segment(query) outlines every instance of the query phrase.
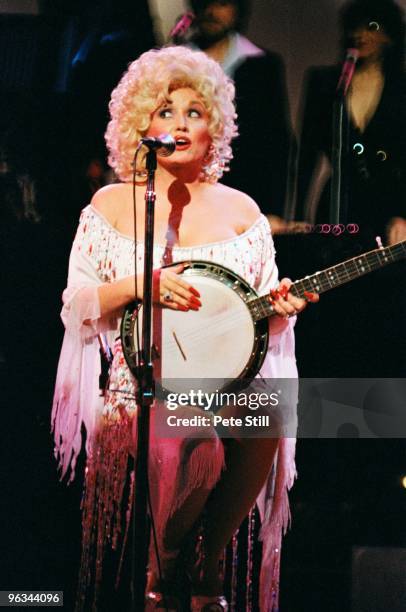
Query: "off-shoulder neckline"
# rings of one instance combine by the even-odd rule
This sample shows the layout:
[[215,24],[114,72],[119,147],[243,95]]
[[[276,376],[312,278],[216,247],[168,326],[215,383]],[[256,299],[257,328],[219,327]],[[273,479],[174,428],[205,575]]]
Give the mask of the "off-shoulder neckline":
[[[211,247],[223,245],[246,237],[255,230],[257,226],[266,222],[270,232],[270,227],[265,216],[261,213],[260,215],[249,228],[242,233],[230,238],[220,241],[202,244],[199,244],[187,246],[174,246],[172,250],[188,250],[205,247]],[[108,227],[110,231],[114,233],[121,238],[134,244],[134,238],[120,232],[108,221],[104,215],[90,204],[83,210],[88,210],[94,214]],[[155,247],[166,249],[165,245],[155,244]],[[142,241],[137,241],[137,244],[142,244]]]

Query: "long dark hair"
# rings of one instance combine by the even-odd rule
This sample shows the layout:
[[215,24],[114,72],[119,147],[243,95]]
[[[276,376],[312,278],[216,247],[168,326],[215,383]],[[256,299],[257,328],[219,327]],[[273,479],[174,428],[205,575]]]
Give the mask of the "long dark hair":
[[405,24],[403,11],[399,5],[392,0],[352,0],[345,4],[340,11],[340,23],[342,36],[341,40],[343,50],[353,45],[351,38],[351,33],[359,26],[363,24],[367,25],[370,22],[376,22],[384,28],[386,33],[391,40],[391,44],[386,47],[385,52],[383,66],[385,74],[389,75],[398,76],[404,73],[405,35]]

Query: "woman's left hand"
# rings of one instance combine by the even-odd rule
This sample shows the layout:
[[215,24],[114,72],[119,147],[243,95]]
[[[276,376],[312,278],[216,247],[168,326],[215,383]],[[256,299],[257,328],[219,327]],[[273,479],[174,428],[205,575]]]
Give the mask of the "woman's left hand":
[[279,316],[270,318],[270,332],[274,334],[279,333],[287,326],[287,319],[296,315],[302,311],[306,306],[308,302],[318,302],[319,298],[318,293],[311,293],[307,294],[306,299],[295,297],[289,290],[292,284],[291,280],[287,278],[283,278],[276,289],[271,291],[269,298],[274,311]]

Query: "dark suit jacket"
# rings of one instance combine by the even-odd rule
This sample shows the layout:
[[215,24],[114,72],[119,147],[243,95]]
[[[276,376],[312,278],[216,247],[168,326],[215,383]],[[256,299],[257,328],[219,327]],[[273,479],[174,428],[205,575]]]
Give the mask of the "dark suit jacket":
[[231,162],[230,171],[224,175],[221,182],[248,193],[259,205],[263,213],[283,215],[286,191],[291,133],[284,65],[280,56],[264,50],[264,55],[247,57],[239,66],[234,75],[236,91],[236,105],[238,117],[239,137],[232,142],[234,158]]

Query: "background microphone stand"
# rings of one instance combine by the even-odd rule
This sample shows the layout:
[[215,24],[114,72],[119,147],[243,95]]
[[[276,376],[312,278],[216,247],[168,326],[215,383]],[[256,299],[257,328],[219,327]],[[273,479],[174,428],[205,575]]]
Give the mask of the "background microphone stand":
[[335,98],[333,103],[332,124],[332,170],[330,200],[330,207],[329,222],[334,225],[347,222],[348,212],[348,164],[349,142],[349,118],[348,114],[345,110],[345,101],[348,89],[352,80],[358,56],[358,49],[348,49],[347,54],[337,88]]
[[344,111],[344,106],[345,96],[341,94],[335,98],[333,105],[332,138],[332,172],[331,183],[330,206],[329,223],[336,225],[347,218],[348,201],[347,192],[347,178],[346,163],[348,152],[348,119],[347,115]]
[[138,382],[137,401],[137,437],[135,479],[135,496],[133,514],[133,532],[132,575],[133,583],[131,612],[141,612],[145,606],[145,595],[147,572],[150,525],[148,514],[148,469],[150,410],[154,400],[154,387],[151,336],[152,307],[153,269],[154,211],[156,197],[155,190],[155,171],[157,166],[156,153],[153,149],[146,154],[147,184],[145,199],[145,235],[143,305],[142,339],[139,365],[133,373]]

